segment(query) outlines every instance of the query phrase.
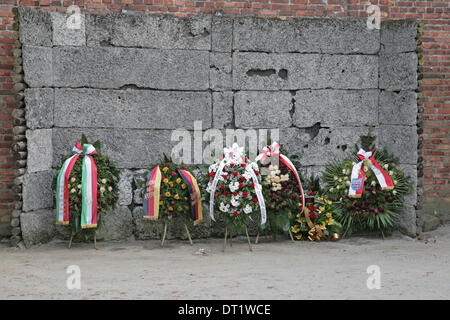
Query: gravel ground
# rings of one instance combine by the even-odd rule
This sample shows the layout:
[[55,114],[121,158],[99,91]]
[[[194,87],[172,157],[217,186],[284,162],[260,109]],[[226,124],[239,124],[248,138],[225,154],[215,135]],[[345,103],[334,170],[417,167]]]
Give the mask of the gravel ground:
[[[70,250],[66,248],[67,242],[56,241],[26,250],[7,247],[6,243],[0,244],[0,299],[328,299],[450,299],[450,226],[441,226],[437,231],[424,234],[424,240],[415,240],[396,233],[385,240],[372,238],[349,238],[336,243],[328,242],[316,243],[281,240],[274,243],[265,238],[249,253],[246,238],[234,238],[232,248],[228,247],[225,253],[221,253],[222,239],[197,240],[192,247],[181,241],[167,241],[164,248],[160,248],[158,241],[99,242],[97,251],[91,244],[74,243]],[[81,272],[81,289],[68,290],[66,283],[69,276],[66,272],[69,265],[79,265]],[[369,276],[366,269],[371,265],[379,265],[381,273],[381,288],[369,290],[366,283]]]

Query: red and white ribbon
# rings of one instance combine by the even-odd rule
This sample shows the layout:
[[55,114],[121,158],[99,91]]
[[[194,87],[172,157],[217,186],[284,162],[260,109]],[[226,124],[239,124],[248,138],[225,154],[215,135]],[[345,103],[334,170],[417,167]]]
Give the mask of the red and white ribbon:
[[351,177],[351,181],[348,194],[352,198],[360,198],[363,192],[364,188],[364,184],[366,173],[364,169],[364,165],[365,161],[368,166],[372,170],[376,177],[383,191],[384,190],[390,190],[394,189],[394,184],[389,176],[382,168],[377,162],[373,156],[374,149],[368,152],[362,149],[360,149],[357,154],[358,157],[361,161],[355,164],[352,169]]
[[280,151],[280,146],[277,142],[273,142],[270,146],[263,147],[260,154],[255,158],[255,161],[261,161],[262,164],[267,158],[275,156],[275,159],[279,158],[279,160],[289,168],[294,174],[297,180],[299,188],[301,201],[301,209],[300,213],[302,213],[304,209],[305,200],[304,193],[299,175],[295,167],[288,157],[284,156]]

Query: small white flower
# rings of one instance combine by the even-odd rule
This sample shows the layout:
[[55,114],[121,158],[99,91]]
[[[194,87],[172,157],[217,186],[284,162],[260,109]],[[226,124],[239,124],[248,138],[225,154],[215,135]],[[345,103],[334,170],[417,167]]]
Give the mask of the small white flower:
[[240,202],[234,198],[232,198],[230,202],[232,206],[233,205],[234,207],[238,207],[240,204]]
[[393,175],[393,171],[391,171],[393,170],[389,171],[389,176],[392,176]]
[[112,186],[109,186],[108,188],[108,192],[109,190],[110,192],[113,190]]
[[336,185],[336,189],[339,190],[340,188],[339,184],[337,187]]
[[107,182],[107,178],[106,180],[105,178],[100,181],[104,184],[108,183]]
[[252,212],[252,208],[251,206],[247,204],[244,208],[243,211],[247,214],[251,213]]
[[338,181],[341,182],[342,182],[342,178],[339,178]]
[[229,205],[225,205],[222,201],[220,204],[219,210],[220,208],[220,211],[224,212],[228,212],[229,208]]
[[352,162],[352,166],[355,166],[356,164],[356,162]]
[[334,176],[334,180],[338,180],[338,177],[336,176]]
[[393,194],[396,195],[397,193],[397,191],[395,190],[393,190]]
[[82,185],[80,184],[76,187],[79,189],[83,188],[82,187]]
[[393,181],[394,185],[397,184],[397,180],[395,180]]
[[72,183],[76,181],[76,180],[73,176],[70,181],[72,182]]
[[348,186],[350,186],[350,181],[348,179],[346,182],[347,187]]
[[103,187],[101,187],[100,190],[101,193],[104,193],[105,192],[105,188]]
[[74,189],[73,187],[70,192],[71,193],[75,193],[76,191],[75,187]]
[[373,180],[371,183],[372,186],[375,186],[376,184],[377,183]]
[[388,164],[384,164],[383,167],[383,168],[387,170],[389,166]]

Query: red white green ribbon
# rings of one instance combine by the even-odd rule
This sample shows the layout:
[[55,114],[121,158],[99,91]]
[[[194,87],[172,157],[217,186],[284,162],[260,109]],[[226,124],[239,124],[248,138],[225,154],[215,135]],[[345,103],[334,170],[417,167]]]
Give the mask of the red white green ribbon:
[[372,170],[376,177],[383,191],[384,190],[390,190],[394,189],[394,184],[389,176],[381,167],[377,162],[373,156],[374,149],[368,152],[362,149],[356,154],[361,161],[355,164],[352,169],[350,186],[348,194],[350,198],[361,198],[364,188],[364,182],[366,174],[364,167],[365,163]]
[[97,168],[94,160],[92,155],[97,153],[95,149],[92,144],[83,144],[83,152],[85,153],[85,157],[83,158],[82,173],[82,202],[81,225],[82,228],[96,228],[97,226],[97,180]]
[[69,192],[68,185],[70,174],[72,170],[75,163],[83,150],[81,149],[83,148],[80,142],[77,142],[72,151],[73,151],[74,155],[66,160],[63,165],[59,173],[57,178],[56,201],[56,223],[65,225],[69,224]]
[[299,175],[295,167],[288,157],[284,156],[280,151],[280,146],[277,142],[273,142],[270,146],[267,146],[262,149],[260,154],[256,157],[255,161],[260,161],[263,163],[269,157],[279,157],[279,160],[289,168],[294,174],[297,180],[299,188],[301,201],[301,209],[300,213],[302,213],[304,209],[305,200],[304,193]]
[[143,217],[144,218],[152,220],[158,220],[159,214],[160,191],[161,177],[161,171],[158,165],[147,175],[146,184],[146,191],[144,196],[143,205],[144,214]]
[[96,154],[95,148],[90,144],[85,144],[82,146],[78,141],[73,149],[74,155],[65,161],[58,175],[57,181],[56,200],[56,223],[65,225],[69,224],[69,180],[72,169],[82,152],[84,152],[85,156],[83,160],[82,171],[82,202],[81,225],[82,228],[93,228],[97,227],[97,169],[92,155]]

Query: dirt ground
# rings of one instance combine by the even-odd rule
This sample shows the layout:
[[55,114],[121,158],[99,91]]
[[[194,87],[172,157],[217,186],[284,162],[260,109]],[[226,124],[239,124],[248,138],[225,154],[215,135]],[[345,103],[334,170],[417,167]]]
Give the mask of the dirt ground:
[[[6,243],[0,244],[0,299],[327,299],[450,299],[450,226],[441,226],[438,230],[425,234],[425,240],[415,240],[396,233],[385,240],[373,238],[349,238],[336,243],[328,242],[317,243],[282,240],[275,242],[264,239],[249,252],[245,238],[234,239],[232,248],[228,247],[225,253],[221,252],[223,239],[196,240],[192,246],[182,241],[167,241],[163,249],[157,241],[98,242],[99,250],[94,250],[92,244],[74,243],[71,249],[67,249],[67,242],[56,241],[26,250],[7,247]],[[79,265],[81,273],[81,289],[68,289],[66,283],[69,276],[66,272],[69,265]],[[380,267],[381,289],[368,289],[366,282],[369,276],[366,269],[372,264]]]

